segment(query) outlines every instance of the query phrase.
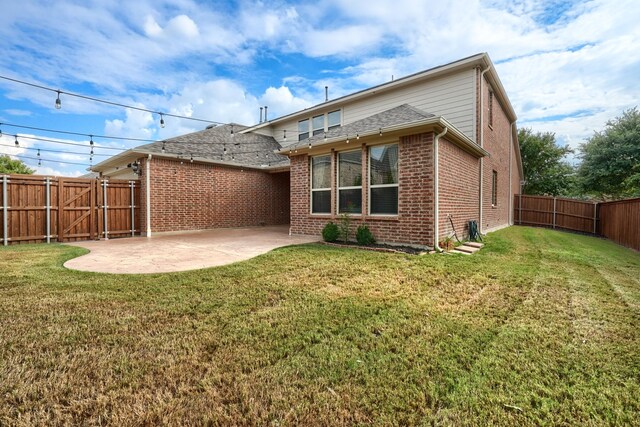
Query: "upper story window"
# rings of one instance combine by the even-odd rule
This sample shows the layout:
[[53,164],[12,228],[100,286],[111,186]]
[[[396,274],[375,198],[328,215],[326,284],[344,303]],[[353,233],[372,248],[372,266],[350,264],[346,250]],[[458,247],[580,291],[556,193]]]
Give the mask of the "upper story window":
[[324,115],[317,115],[319,116],[314,116],[312,120],[313,134],[314,136],[323,133],[325,130],[324,119]]
[[298,141],[306,139],[313,135],[321,134],[329,130],[341,126],[341,109],[324,114],[317,115],[310,118],[298,121]]
[[488,111],[488,118],[489,126],[492,127],[493,125],[493,110],[494,98],[494,94],[492,90],[489,90],[489,95],[488,104],[489,102]]
[[317,156],[311,158],[311,213],[318,214],[331,214],[331,155],[323,155]]
[[335,111],[331,112],[328,113],[328,118],[327,122],[328,126],[328,130],[337,127],[341,125],[341,113],[340,109]]
[[398,215],[398,144],[389,145],[371,147],[369,151],[369,173],[370,177],[369,184],[369,202],[370,200],[369,210],[371,215]]
[[303,140],[309,137],[309,119],[305,119],[298,122],[298,134],[299,132],[298,139],[299,141]]
[[349,213],[362,214],[362,152],[358,149],[357,151],[341,152],[338,155],[338,213]]

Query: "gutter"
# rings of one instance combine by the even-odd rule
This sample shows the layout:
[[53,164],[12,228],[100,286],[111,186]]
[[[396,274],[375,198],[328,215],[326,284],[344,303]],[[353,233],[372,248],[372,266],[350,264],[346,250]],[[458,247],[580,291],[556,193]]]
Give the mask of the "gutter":
[[439,166],[438,164],[439,138],[443,136],[448,132],[448,128],[445,126],[443,131],[435,136],[434,141],[434,157],[433,155],[434,163],[434,249],[439,252],[442,252],[442,250],[439,246]]

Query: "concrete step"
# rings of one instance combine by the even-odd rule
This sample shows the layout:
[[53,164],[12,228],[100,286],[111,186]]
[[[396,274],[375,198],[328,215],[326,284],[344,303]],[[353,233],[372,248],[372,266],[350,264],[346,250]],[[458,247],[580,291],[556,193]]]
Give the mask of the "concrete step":
[[452,250],[448,252],[454,254],[456,254],[470,255],[473,253],[465,252],[455,249]]
[[483,243],[475,242],[465,242],[464,245],[473,247],[477,248],[481,248],[485,245]]
[[480,248],[476,247],[468,246],[466,243],[462,245],[457,247],[456,246],[456,250],[467,253],[471,254],[476,252],[480,250]]

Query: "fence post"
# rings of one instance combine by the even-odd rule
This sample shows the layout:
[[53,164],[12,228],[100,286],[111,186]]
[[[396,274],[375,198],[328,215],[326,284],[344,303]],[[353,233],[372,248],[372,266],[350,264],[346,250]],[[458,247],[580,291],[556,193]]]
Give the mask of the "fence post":
[[597,203],[594,203],[594,208],[593,225],[593,233],[594,235],[596,234],[596,230],[597,212]]
[[135,215],[134,208],[135,210],[134,201],[134,191],[135,181],[129,181],[130,188],[131,202],[131,236],[133,237],[135,234]]
[[557,228],[556,227],[556,199],[554,196],[553,203],[553,229]]
[[102,181],[103,187],[103,209],[104,219],[103,217],[104,224],[104,228],[105,240],[109,240],[108,235],[108,220],[107,216],[108,211],[107,200],[107,190],[108,180],[106,179]]
[[50,179],[48,176],[45,180],[46,186],[46,190],[45,194],[46,198],[46,242],[50,244],[51,230],[51,219],[50,215],[51,211],[50,194]]
[[522,193],[520,193],[519,196],[519,225],[522,225]]
[[2,181],[2,188],[3,210],[3,245],[6,246],[8,245],[8,205],[7,182],[7,176],[3,174]]

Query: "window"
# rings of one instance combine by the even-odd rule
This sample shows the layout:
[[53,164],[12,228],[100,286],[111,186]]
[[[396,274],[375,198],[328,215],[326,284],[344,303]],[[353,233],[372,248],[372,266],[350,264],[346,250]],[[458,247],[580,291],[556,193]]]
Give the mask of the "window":
[[488,99],[489,106],[488,110],[489,108],[488,116],[489,126],[492,127],[493,125],[493,101],[494,95],[493,91],[490,90],[489,93],[489,101]]
[[338,213],[354,213],[358,214],[362,213],[362,153],[359,149],[358,151],[343,152],[338,154]]
[[394,144],[374,147],[371,147],[369,151],[369,169],[370,179],[369,184],[370,198],[369,196],[370,205],[369,209],[371,215],[397,215],[398,211],[398,145]]
[[497,206],[497,191],[498,175],[497,171],[494,170],[492,174],[492,191],[491,200],[492,206]]
[[309,136],[309,119],[305,119],[298,122],[298,141],[300,141],[308,138]]
[[340,126],[341,122],[341,112],[342,111],[338,110],[337,111],[329,112],[328,115],[328,130],[335,128]]
[[311,158],[311,204],[312,206],[311,213],[320,214],[331,214],[331,155],[315,156]]
[[313,117],[312,122],[313,134],[314,136],[320,134],[324,132],[324,115],[321,115]]

